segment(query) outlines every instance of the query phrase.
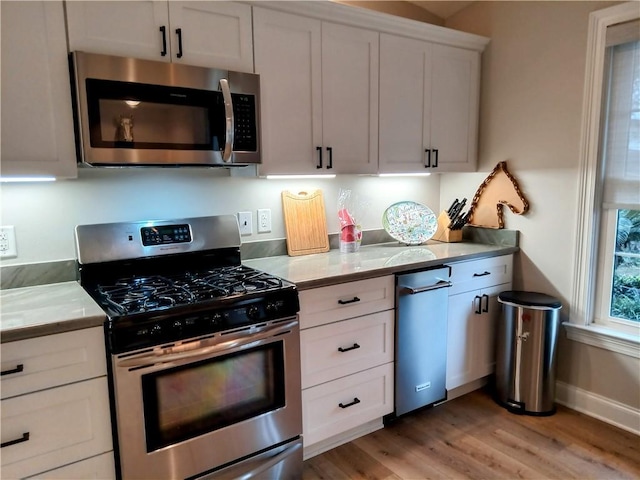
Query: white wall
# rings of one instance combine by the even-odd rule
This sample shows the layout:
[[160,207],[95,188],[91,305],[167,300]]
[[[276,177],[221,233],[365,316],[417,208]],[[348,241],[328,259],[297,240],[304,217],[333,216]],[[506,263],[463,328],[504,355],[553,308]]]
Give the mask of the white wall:
[[[479,173],[446,175],[441,178],[441,204],[446,205],[454,196],[473,195],[477,186],[499,161],[506,160],[509,169],[516,177],[531,206],[528,214],[519,217],[505,211],[505,227],[520,231],[519,263],[515,268],[515,288],[547,293],[560,298],[563,304],[562,316],[567,318],[572,294],[577,212],[578,171],[589,12],[610,6],[612,2],[587,1],[551,2],[522,1],[490,2],[479,1],[447,20],[446,26],[489,37],[491,41],[483,55],[479,147]],[[558,380],[635,408],[640,408],[640,382],[637,359],[567,340],[562,333],[558,351]]]
[[[287,189],[296,192],[318,188],[323,189],[329,233],[338,233],[337,202],[339,188],[348,188],[369,202],[369,206],[361,222],[365,230],[382,228],[381,215],[390,204],[403,200],[417,201],[430,207],[437,213],[439,206],[439,175],[417,178],[383,178],[367,176],[339,176],[334,179],[312,180],[275,180],[229,177],[227,170],[203,169],[92,169],[82,168],[78,179],[48,183],[1,184],[1,225],[15,225],[18,253],[18,258],[2,260],[2,265],[9,265],[44,262],[75,258],[74,227],[79,224],[178,218],[224,214],[234,214],[240,211],[252,211],[255,232],[252,236],[242,237],[243,242],[285,238],[280,192]],[[257,208],[270,208],[272,212],[272,233],[256,234]]]

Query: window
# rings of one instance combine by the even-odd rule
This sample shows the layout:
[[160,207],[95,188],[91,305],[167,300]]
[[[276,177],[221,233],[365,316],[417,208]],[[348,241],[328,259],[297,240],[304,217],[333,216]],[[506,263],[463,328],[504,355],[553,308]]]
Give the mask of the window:
[[595,12],[590,16],[589,49],[587,61],[583,146],[582,155],[575,283],[568,334],[570,338],[635,356],[640,358],[640,190],[640,20],[640,12],[636,5],[629,3]]

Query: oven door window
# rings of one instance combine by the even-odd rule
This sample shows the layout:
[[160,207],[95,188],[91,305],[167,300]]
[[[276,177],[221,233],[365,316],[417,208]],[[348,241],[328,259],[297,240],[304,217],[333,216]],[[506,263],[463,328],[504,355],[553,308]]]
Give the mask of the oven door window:
[[245,350],[142,376],[142,382],[147,448],[149,452],[249,419],[285,406],[285,394],[283,342],[279,341],[267,345]]
[[88,115],[91,147],[96,148],[158,149],[193,150],[220,150],[224,147],[225,131],[224,101],[220,92],[176,87],[94,79],[86,79],[86,86]]

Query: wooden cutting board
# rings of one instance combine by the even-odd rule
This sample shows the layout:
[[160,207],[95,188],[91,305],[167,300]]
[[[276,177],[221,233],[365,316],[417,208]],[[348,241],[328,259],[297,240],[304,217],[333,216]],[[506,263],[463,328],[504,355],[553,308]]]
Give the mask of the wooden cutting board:
[[293,193],[289,191],[282,191],[282,197],[288,255],[295,256],[325,252],[329,251],[329,243],[326,219],[325,206],[322,191],[318,189],[314,191]]

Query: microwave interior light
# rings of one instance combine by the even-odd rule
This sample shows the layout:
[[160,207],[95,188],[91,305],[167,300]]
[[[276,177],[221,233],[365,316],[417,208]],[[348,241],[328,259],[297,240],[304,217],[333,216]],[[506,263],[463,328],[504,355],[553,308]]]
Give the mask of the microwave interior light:
[[382,173],[377,175],[380,177],[420,177],[420,176],[424,177],[429,176],[432,174],[430,173]]
[[137,107],[141,102],[136,100],[125,100],[125,103],[129,106],[133,108]]
[[47,182],[56,181],[55,177],[41,176],[25,177],[21,177],[15,176],[17,177],[0,177],[0,182],[8,183],[27,182]]
[[299,175],[267,175],[266,178],[269,179],[315,179],[334,178],[337,176],[334,174],[320,174],[316,175],[310,174],[301,174]]

